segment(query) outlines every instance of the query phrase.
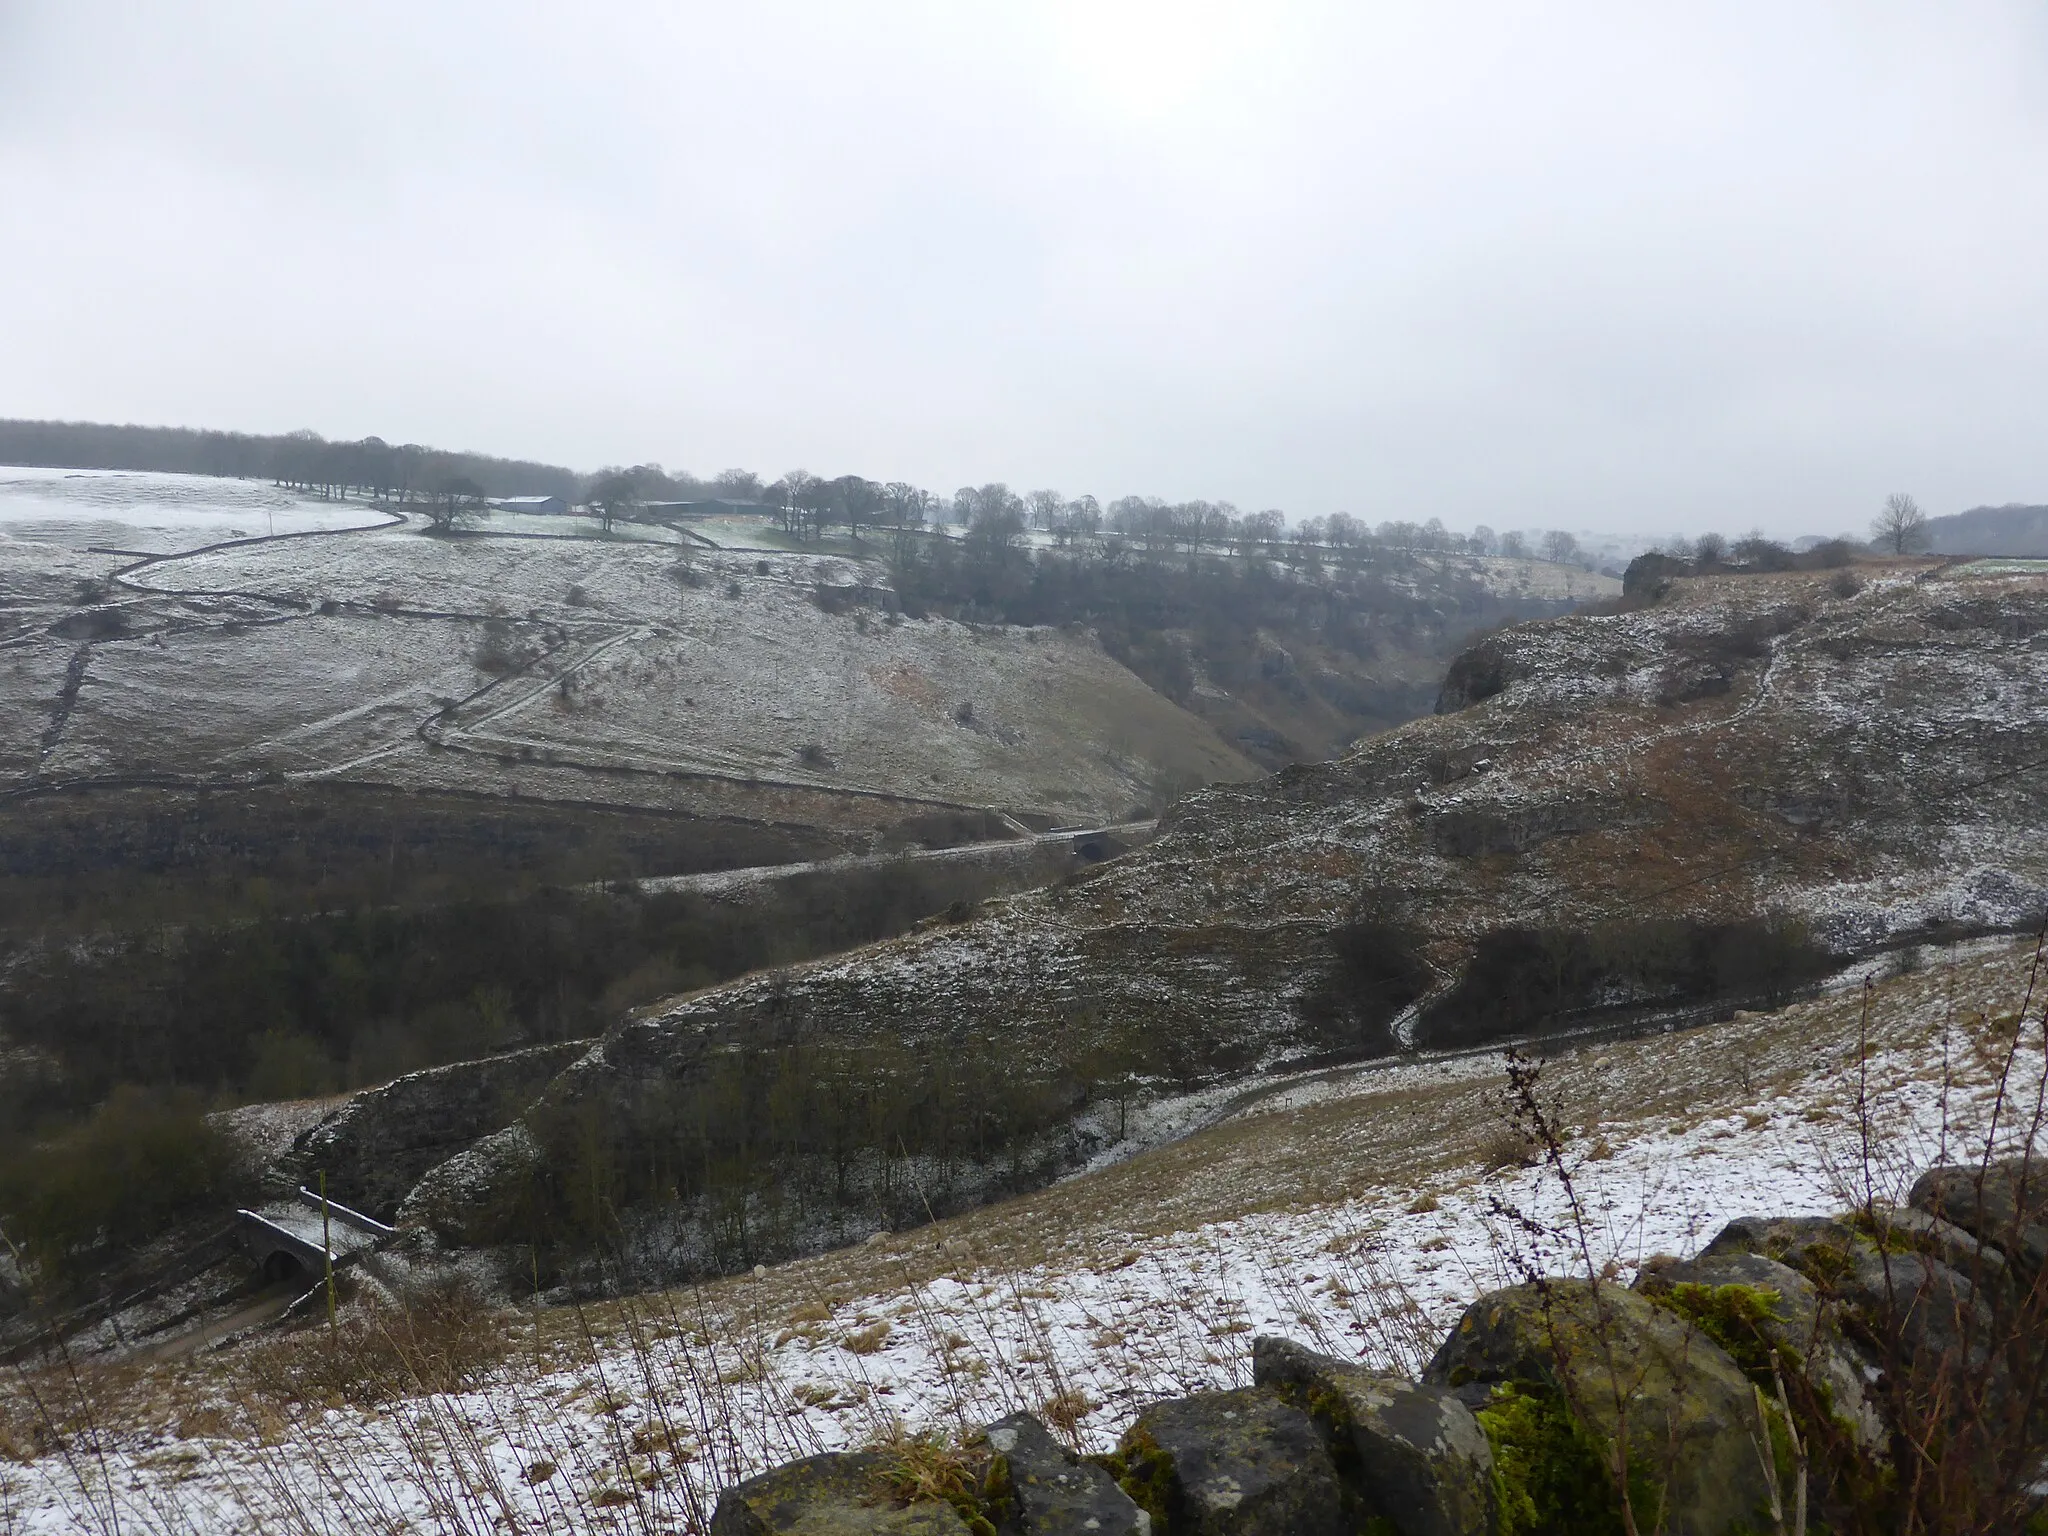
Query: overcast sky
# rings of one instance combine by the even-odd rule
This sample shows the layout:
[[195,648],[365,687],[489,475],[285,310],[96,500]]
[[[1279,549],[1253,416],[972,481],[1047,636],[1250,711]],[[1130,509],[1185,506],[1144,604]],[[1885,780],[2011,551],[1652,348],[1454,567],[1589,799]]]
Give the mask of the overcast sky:
[[1367,4],[1221,6],[1183,0],[785,4],[0,0],[0,414],[377,435],[592,466],[652,459],[704,474],[729,466],[1098,493],[1227,498],[1246,508],[1604,530],[1824,532],[1862,527],[1887,491],[1910,490],[1934,511],[2048,496],[2048,6],[2032,3]]

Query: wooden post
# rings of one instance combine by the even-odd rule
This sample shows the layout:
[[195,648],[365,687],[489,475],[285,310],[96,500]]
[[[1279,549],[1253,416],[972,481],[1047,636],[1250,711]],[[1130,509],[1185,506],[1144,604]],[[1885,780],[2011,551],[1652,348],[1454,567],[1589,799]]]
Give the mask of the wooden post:
[[323,1222],[323,1262],[327,1313],[331,1338],[336,1330],[336,1297],[331,1246],[331,1214],[327,1191],[325,1173],[323,1168],[319,1173],[319,1187],[321,1199]]

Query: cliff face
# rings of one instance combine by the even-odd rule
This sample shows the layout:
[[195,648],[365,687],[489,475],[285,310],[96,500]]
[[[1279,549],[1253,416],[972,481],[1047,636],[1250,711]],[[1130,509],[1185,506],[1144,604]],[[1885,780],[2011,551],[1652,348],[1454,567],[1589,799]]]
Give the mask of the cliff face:
[[1941,928],[2023,922],[2047,906],[2048,581],[1920,566],[1833,575],[1710,578],[1681,582],[1654,608],[1541,622],[1487,638],[1452,670],[1440,714],[1369,740],[1340,760],[1189,796],[1150,847],[1052,887],[850,956],[680,999],[624,1023],[554,1081],[521,1121],[426,1176],[405,1209],[455,1242],[491,1242],[588,1218],[576,1188],[601,1189],[601,1204],[668,1211],[642,1258],[656,1272],[723,1266],[935,1213],[1047,1178],[1117,1139],[1133,1096],[1243,1076],[1265,1067],[1545,1028],[1611,1007],[1781,993],[1827,958]]

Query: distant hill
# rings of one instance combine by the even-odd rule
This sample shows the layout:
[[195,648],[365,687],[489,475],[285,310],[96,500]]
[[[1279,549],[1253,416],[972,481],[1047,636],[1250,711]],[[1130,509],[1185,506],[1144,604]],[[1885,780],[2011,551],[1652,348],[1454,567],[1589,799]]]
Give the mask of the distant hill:
[[2048,557],[2048,506],[2009,504],[1997,507],[1977,507],[1961,513],[1929,519],[1930,549],[1938,553],[2030,557]]

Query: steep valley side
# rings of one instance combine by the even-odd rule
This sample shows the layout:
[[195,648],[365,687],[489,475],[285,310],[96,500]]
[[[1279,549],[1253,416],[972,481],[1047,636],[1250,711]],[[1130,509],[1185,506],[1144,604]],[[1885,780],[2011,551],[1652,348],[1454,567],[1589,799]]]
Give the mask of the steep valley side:
[[2038,918],[2048,886],[2041,765],[2048,762],[2048,593],[2036,579],[1908,563],[1842,576],[1723,576],[1681,582],[1655,607],[1539,622],[1489,637],[1454,665],[1439,715],[1370,739],[1339,760],[1189,795],[1147,848],[1044,889],[876,947],[640,1009],[559,1076],[516,1121],[428,1174],[403,1205],[404,1220],[445,1244],[553,1249],[568,1279],[598,1242],[618,1275],[642,1282],[735,1267],[917,1221],[1047,1181],[1114,1145],[1131,1102],[1282,1067],[1557,1028],[1619,1010],[1782,1001],[1840,957],[1936,934],[2004,928]]

